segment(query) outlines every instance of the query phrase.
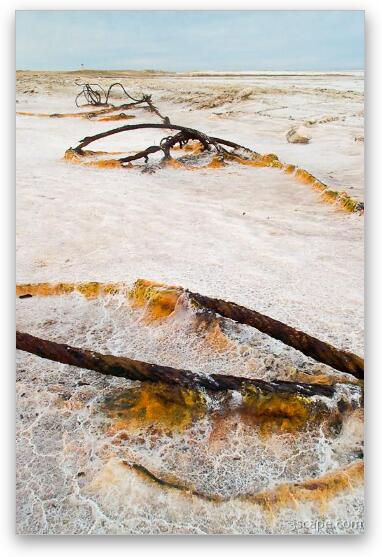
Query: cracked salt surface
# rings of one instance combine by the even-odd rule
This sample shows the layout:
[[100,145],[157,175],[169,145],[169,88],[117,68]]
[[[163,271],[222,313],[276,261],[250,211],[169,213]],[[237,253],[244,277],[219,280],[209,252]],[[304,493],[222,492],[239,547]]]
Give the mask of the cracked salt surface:
[[[182,485],[193,485],[199,492],[227,497],[236,497],[282,484],[316,477],[351,463],[357,458],[362,445],[362,414],[357,409],[345,417],[339,431],[327,425],[312,424],[306,429],[290,432],[280,429],[267,435],[252,422],[243,421],[234,409],[238,402],[235,397],[232,412],[201,417],[180,431],[169,429],[156,420],[138,425],[134,417],[119,412],[128,389],[140,390],[136,383],[114,378],[103,377],[96,373],[39,359],[21,352],[18,356],[19,430],[21,453],[29,446],[32,453],[26,464],[28,477],[20,459],[19,494],[24,492],[24,483],[39,493],[44,508],[58,505],[64,515],[74,506],[91,506],[97,519],[103,515],[109,519],[111,531],[105,526],[74,525],[70,520],[67,531],[86,532],[135,532],[131,516],[139,516],[143,508],[152,518],[151,531],[144,528],[140,532],[177,531],[179,517],[188,512],[189,500],[178,493],[164,493],[155,486],[151,489],[171,507],[174,499],[178,507],[184,498],[183,512],[164,528],[158,524],[158,501],[146,510],[148,500],[131,494],[141,490],[141,478],[131,478],[132,473],[120,463],[125,460],[142,464],[159,476],[174,475]],[[133,310],[123,295],[88,300],[78,293],[65,296],[39,297],[17,300],[17,328],[56,341],[65,341],[74,345],[180,367],[191,366],[203,372],[222,371],[271,380],[276,370],[278,378],[293,377],[297,367],[313,375],[320,372],[333,373],[327,367],[313,362],[283,345],[274,353],[265,335],[251,329],[240,338],[240,327],[227,325],[225,332],[231,344],[228,349],[216,349],[209,338],[194,329],[190,312],[183,309],[158,325],[147,323],[141,311]],[[209,504],[217,522],[213,531],[233,532],[218,525],[223,513],[233,502]],[[253,532],[259,527],[256,508],[236,502],[240,512],[254,516]],[[48,522],[48,532],[63,527],[61,522],[55,527],[53,516]],[[199,500],[191,515],[190,529],[198,514]],[[57,501],[56,490],[64,490],[65,497]],[[116,485],[119,494],[117,511],[115,495]],[[119,527],[115,522],[114,512],[118,514]],[[121,501],[121,489],[126,499]],[[352,387],[359,396],[359,388]],[[345,401],[350,398],[345,390]],[[40,468],[36,475],[35,466]]]
[[[338,346],[363,354],[363,217],[345,214],[319,201],[316,192],[273,169],[231,168],[193,172],[168,169],[147,176],[135,172],[74,167],[61,161],[65,149],[84,136],[111,127],[103,123],[18,117],[17,180],[17,282],[65,281],[132,281],[140,277],[178,284],[209,295],[226,298],[264,312]],[[275,509],[272,521],[263,507],[238,500],[215,503],[155,484],[133,473],[122,461],[137,462],[160,477],[175,475],[179,483],[212,494],[235,497],[246,493],[319,476],[355,461],[362,452],[363,429],[358,386],[337,385],[338,397],[354,399],[354,409],[344,416],[339,428],[312,424],[298,432],[274,431],[268,435],[233,412],[214,420],[209,412],[179,431],[148,423],[138,429],[118,419],[114,406],[128,390],[141,392],[139,384],[48,361],[20,352],[17,356],[17,530],[21,533],[195,533],[294,533],[297,521],[348,519],[347,533],[360,532],[354,524],[363,520],[363,488],[358,486],[330,498],[324,508],[311,502]],[[274,152],[287,162],[300,164],[327,182],[332,178],[362,198],[362,146],[352,140],[353,134],[363,133],[361,116],[312,127],[313,142],[306,146],[287,145],[285,113],[305,120],[326,111],[336,114],[354,114],[362,108],[362,77],[304,76],[296,78],[235,77],[228,80],[235,91],[252,87],[256,93],[238,107],[245,113],[223,119],[212,112],[227,112],[236,107],[235,101],[216,108],[195,109],[189,97],[177,105],[163,98],[186,86],[197,99],[200,87],[211,95],[227,86],[225,78],[188,78],[134,81],[134,87],[154,91],[155,101],[172,120],[231,139],[262,152]],[[265,379],[294,379],[296,372],[333,375],[333,371],[251,328],[225,323],[224,332],[230,342],[218,350],[207,334],[193,329],[190,312],[181,310],[161,324],[150,324],[119,295],[89,301],[77,293],[66,296],[17,300],[17,321],[19,330],[72,345],[207,373],[223,372]],[[41,74],[24,78],[36,82],[40,92],[35,96],[20,95],[18,110],[72,111],[73,80]],[[147,131],[97,144],[97,148],[138,150],[162,135]],[[269,112],[267,117],[252,113],[278,101],[290,110]],[[137,110],[137,121],[151,121],[154,117]],[[334,533],[344,533],[344,529],[335,522]],[[268,89],[257,95],[256,87]]]

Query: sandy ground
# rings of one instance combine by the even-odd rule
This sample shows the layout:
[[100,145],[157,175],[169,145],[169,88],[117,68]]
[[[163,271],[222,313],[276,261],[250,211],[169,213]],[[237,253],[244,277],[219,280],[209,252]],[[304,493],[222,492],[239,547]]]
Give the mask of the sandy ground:
[[[363,351],[363,218],[322,202],[317,192],[276,169],[235,166],[194,172],[169,168],[150,174],[120,169],[99,169],[72,165],[62,159],[66,149],[87,135],[111,128],[115,123],[17,116],[17,282],[133,281],[141,277],[182,286],[247,305],[360,355]],[[333,531],[359,532],[359,526],[340,527],[337,520],[362,521],[363,489],[333,497],[324,511],[309,503],[278,511],[272,519],[261,508],[242,502],[212,503],[149,484],[120,465],[125,455],[163,473],[173,473],[209,492],[232,496],[320,475],[352,462],[363,441],[358,420],[351,419],[337,436],[316,430],[296,436],[285,434],[265,438],[243,424],[232,423],[221,444],[209,443],[214,425],[206,418],[182,432],[129,431],[123,444],[116,442],[113,418],[102,410],[105,397],[115,397],[127,384],[20,353],[18,357],[18,532],[27,533],[296,533],[296,520],[312,521],[303,531],[315,532],[314,521],[323,517],[337,523]],[[171,121],[229,139],[262,153],[276,153],[282,161],[299,165],[327,184],[363,201],[363,74],[235,75],[134,75],[110,73],[90,78],[104,84],[121,79],[132,93],[149,92],[160,109]],[[190,316],[178,315],[167,323],[149,327],[122,299],[88,301],[77,294],[62,298],[19,300],[17,310],[18,328],[44,337],[156,362],[208,372],[220,370],[262,378],[290,377],[290,368],[320,373],[323,367],[245,328],[230,332],[230,350],[215,350],[189,328]],[[76,74],[17,72],[17,111],[74,112],[75,78],[89,80],[89,76]],[[95,149],[137,151],[160,140],[163,134],[145,130],[117,136],[94,144]],[[309,128],[312,139],[308,145],[289,144],[284,136],[291,126],[316,121]],[[155,122],[157,117],[137,108],[133,122]]]

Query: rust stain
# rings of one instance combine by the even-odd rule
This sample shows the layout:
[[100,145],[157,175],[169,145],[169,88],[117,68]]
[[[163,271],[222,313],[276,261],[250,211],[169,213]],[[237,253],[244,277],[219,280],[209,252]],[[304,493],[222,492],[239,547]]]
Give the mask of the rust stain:
[[88,166],[100,168],[125,168],[122,164],[118,159],[102,159],[104,160],[99,160],[90,162],[86,162],[85,165]]
[[217,319],[212,320],[207,327],[206,332],[205,338],[208,345],[213,348],[217,351],[221,352],[227,350],[236,344],[225,334],[223,330],[220,321]]
[[164,167],[172,168],[177,169],[182,168],[187,168],[185,164],[180,161],[176,159],[170,158],[171,159],[166,159],[162,160],[161,165]]
[[312,405],[308,400],[298,396],[285,398],[280,395],[262,395],[255,391],[244,393],[242,404],[234,408],[224,408],[220,411],[215,412],[212,418],[212,427],[208,442],[211,447],[215,449],[223,446],[226,440],[240,423],[255,429],[261,437],[266,438],[273,434],[296,433],[305,429],[307,425],[315,423],[318,417]]
[[[321,192],[321,199],[327,203],[334,204],[339,208],[347,212],[358,212],[363,213],[363,205],[343,191],[332,190],[331,188],[316,178],[309,172],[301,168],[297,168],[294,172],[294,176],[299,182],[310,185],[317,191]],[[286,167],[291,165],[284,165],[284,170],[293,174],[293,170],[287,170]]]
[[107,122],[110,121],[126,120],[135,118],[135,115],[128,115],[123,112],[119,114],[107,116],[105,114],[118,110],[118,107],[108,109],[104,109],[97,111],[88,112],[66,113],[46,113],[30,112],[20,111],[16,112],[17,115],[51,119],[58,118],[56,119],[71,118],[80,118],[88,120],[101,121]]
[[69,283],[60,282],[58,283],[42,283],[20,284],[16,285],[16,296],[23,296],[29,295],[34,296],[53,296],[69,294],[73,292],[77,292],[89,299],[95,298],[102,295],[115,294],[120,292],[127,291],[127,285],[123,283],[101,283],[97,282]]
[[321,374],[313,375],[296,369],[293,375],[293,380],[299,382],[314,384],[325,385],[334,385],[340,383],[345,383],[343,384],[352,383],[357,384],[360,382],[354,377],[350,376],[344,376],[339,374],[335,374],[331,375]]
[[88,117],[88,113],[51,113],[53,114],[45,113],[27,112],[19,111],[21,112],[16,112],[17,115],[28,116],[30,116],[42,118],[86,118]]
[[115,435],[120,432],[127,431],[133,431],[143,428],[154,427],[161,431],[182,431],[190,427],[192,423],[206,414],[207,409],[206,403],[202,394],[194,390],[160,384],[143,384],[139,387],[130,389],[112,397],[106,398],[101,408],[106,415],[114,421],[107,431],[108,435]]
[[122,113],[115,115],[105,116],[100,118],[99,116],[97,119],[97,121],[104,122],[115,121],[124,120],[133,119],[136,117],[133,115],[127,115],[123,113]]
[[227,166],[227,165],[220,157],[216,156],[214,157],[213,157],[211,161],[205,166],[203,168],[213,169],[217,169],[222,168]]
[[173,313],[180,297],[183,292],[180,287],[170,286],[152,281],[140,279],[138,279],[129,293],[129,297],[133,308],[145,308],[145,317],[149,320],[160,320],[166,318]]
[[234,408],[228,408],[229,394],[216,396],[216,401],[219,405],[220,410],[209,410],[203,394],[197,390],[161,384],[144,383],[140,386],[106,398],[100,409],[113,421],[107,430],[107,435],[116,437],[113,443],[118,444],[128,439],[129,432],[149,428],[151,433],[163,433],[167,431],[184,431],[201,418],[208,418],[211,425],[211,431],[207,443],[213,450],[224,444],[240,422],[247,426],[256,429],[261,436],[266,437],[275,433],[293,433],[303,430],[307,425],[320,421],[327,416],[302,397],[292,397],[288,399],[275,395],[266,396],[254,392],[244,395],[242,403]]
[[[79,153],[72,149],[68,149],[65,153],[64,160],[68,161],[72,163],[90,167],[103,168],[130,168],[133,166],[131,164],[127,165],[123,165],[119,159],[108,159],[88,160],[86,159],[96,157],[102,155],[109,155],[113,153],[101,152],[100,150],[99,152],[85,151],[83,153]],[[120,154],[118,151],[112,154]]]
[[90,484],[90,489],[103,490],[107,486],[116,486],[123,484],[125,474],[134,473],[144,481],[162,490],[177,492],[182,496],[187,498],[196,497],[204,500],[214,505],[235,501],[260,506],[264,511],[269,521],[273,519],[276,513],[283,508],[298,508],[299,504],[309,502],[319,506],[323,511],[330,500],[339,494],[351,491],[362,485],[364,480],[364,461],[357,461],[343,468],[329,472],[315,479],[310,479],[300,482],[281,484],[273,489],[269,489],[259,492],[230,497],[199,490],[191,483],[180,481],[174,473],[164,472],[159,473],[134,462],[110,458],[99,475]]
[[278,159],[277,155],[271,154],[261,155],[257,155],[259,154],[253,155],[252,159],[243,158],[238,155],[232,153],[225,155],[226,158],[242,165],[256,167],[267,167],[282,168],[282,164]]
[[357,461],[347,467],[324,475],[316,479],[312,479],[299,483],[281,485],[273,490],[266,491],[244,498],[249,502],[260,505],[269,510],[277,510],[283,507],[292,506],[296,506],[300,503],[305,502],[312,502],[320,505],[324,505],[331,499],[340,493],[353,489],[362,484],[364,477],[364,465],[363,461]]
[[186,151],[191,152],[196,154],[202,152],[203,150],[203,145],[198,141],[192,141],[181,147],[179,146],[175,146],[174,145],[173,150],[178,151]]

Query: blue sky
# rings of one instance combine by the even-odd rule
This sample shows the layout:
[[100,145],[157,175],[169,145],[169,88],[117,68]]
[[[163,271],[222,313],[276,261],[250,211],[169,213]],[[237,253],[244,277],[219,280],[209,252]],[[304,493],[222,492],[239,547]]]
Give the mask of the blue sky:
[[81,64],[90,69],[159,69],[172,71],[193,70],[333,70],[363,69],[364,61],[363,11],[18,11],[16,17],[16,69],[73,70],[80,68]]

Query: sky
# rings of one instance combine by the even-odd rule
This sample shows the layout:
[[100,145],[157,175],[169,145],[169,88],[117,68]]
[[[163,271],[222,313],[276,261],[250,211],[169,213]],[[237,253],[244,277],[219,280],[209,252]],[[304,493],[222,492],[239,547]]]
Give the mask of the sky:
[[211,70],[222,71],[294,70],[326,71],[364,69],[364,11],[18,11],[16,15],[16,69],[55,70],[78,70],[82,63],[86,69],[149,69],[173,71]]

